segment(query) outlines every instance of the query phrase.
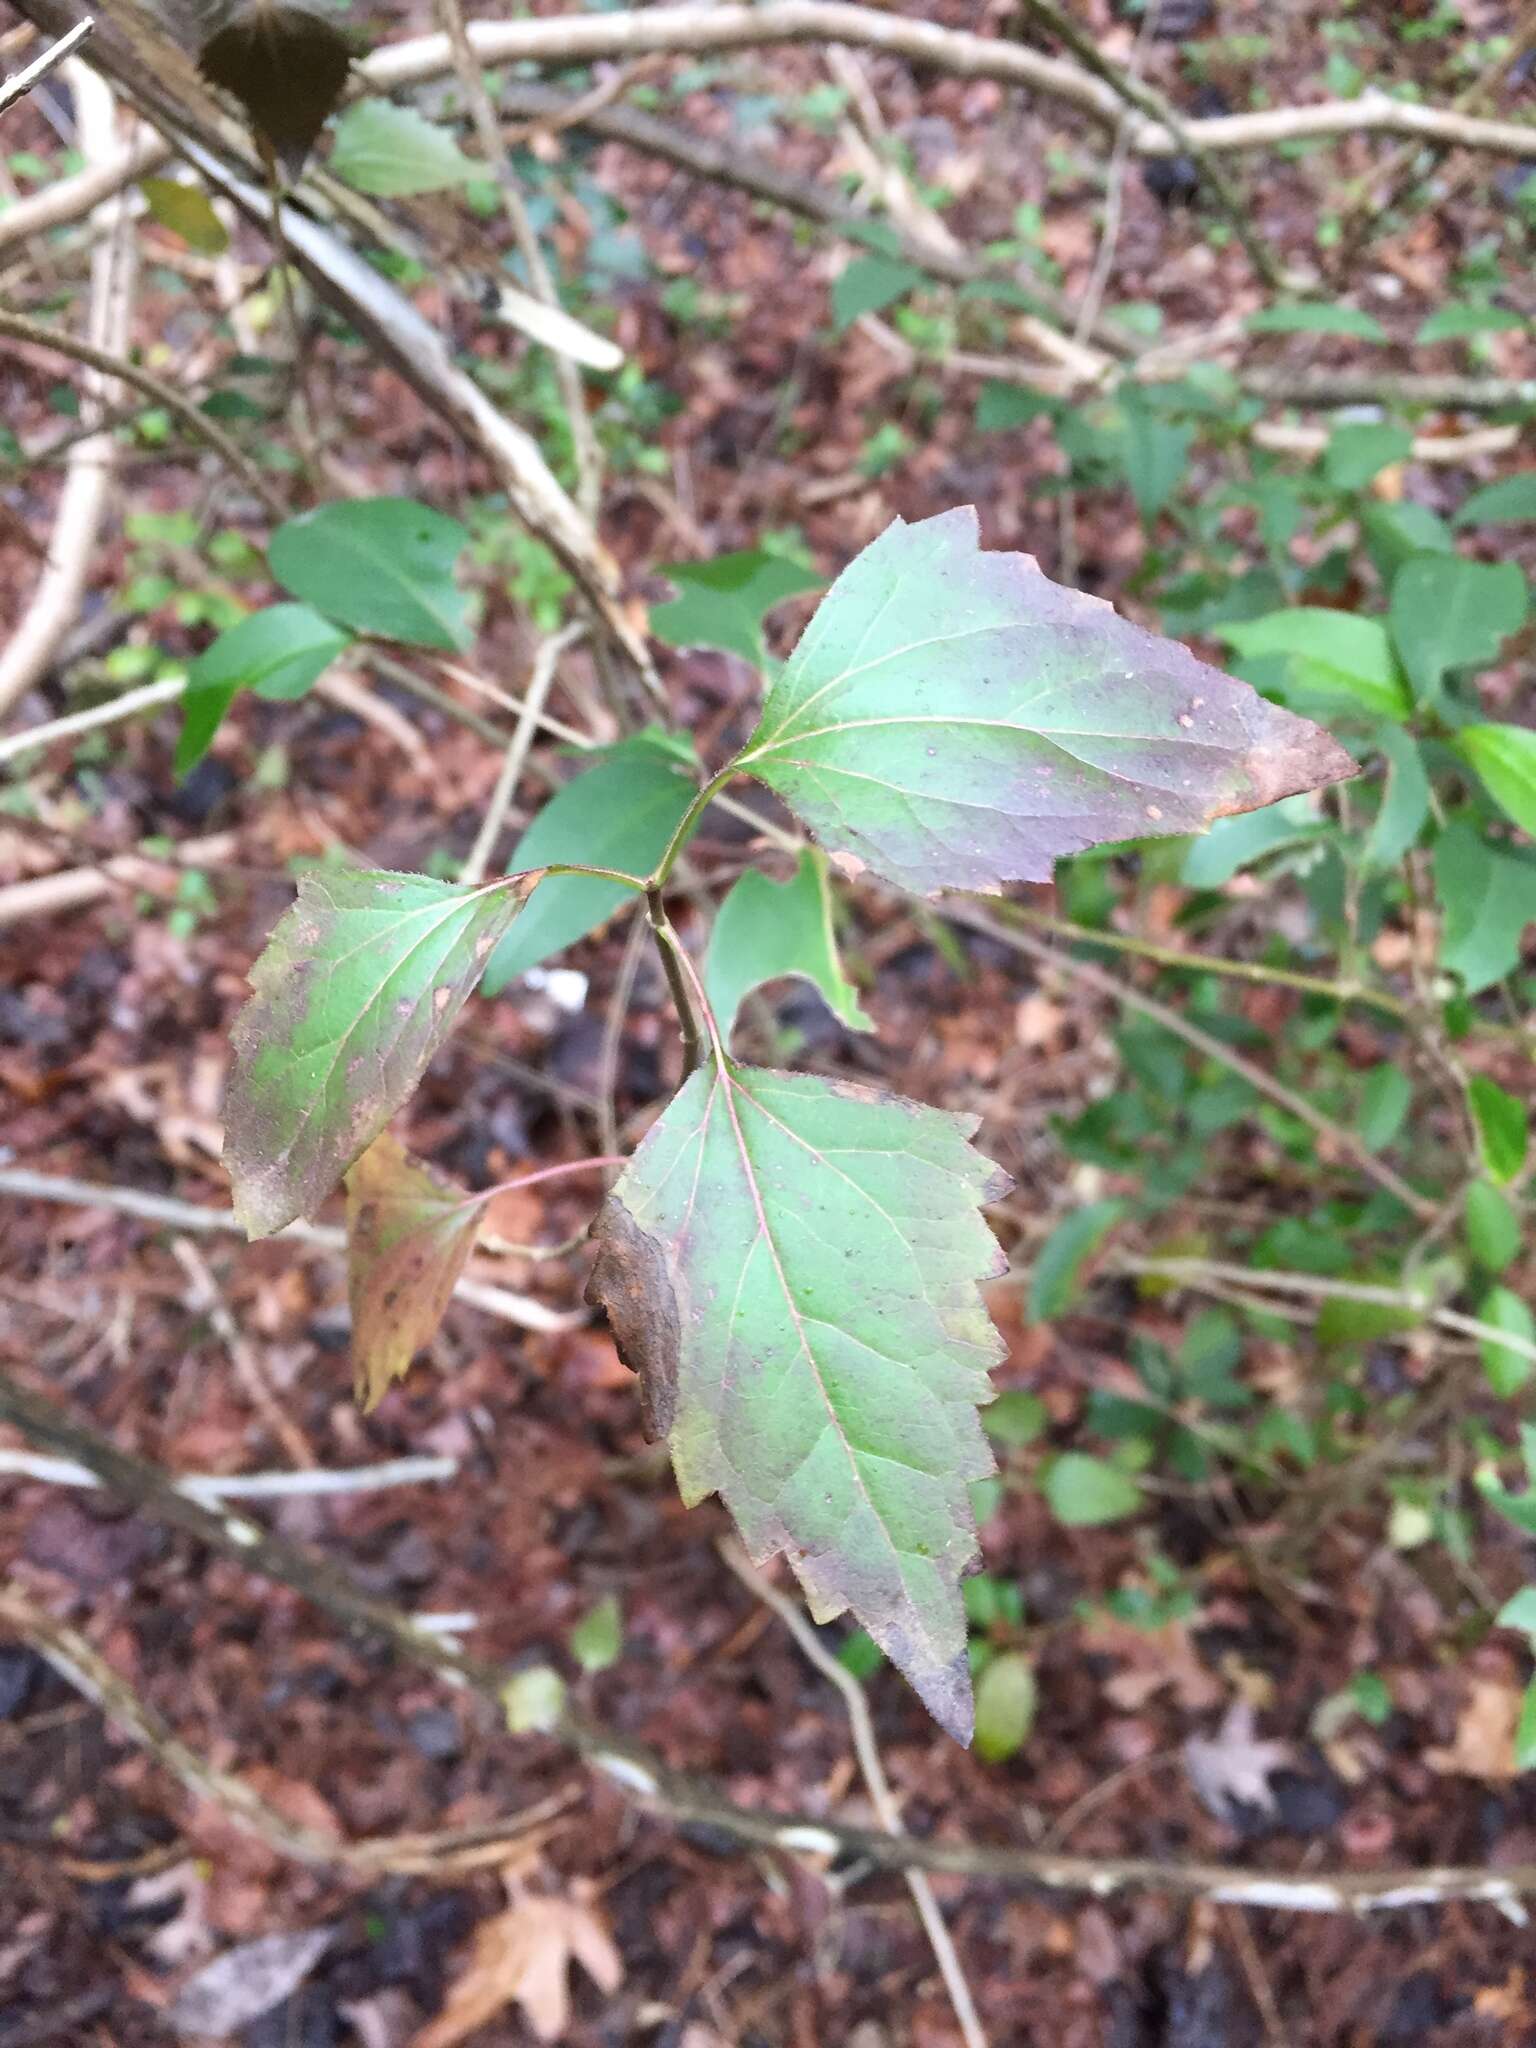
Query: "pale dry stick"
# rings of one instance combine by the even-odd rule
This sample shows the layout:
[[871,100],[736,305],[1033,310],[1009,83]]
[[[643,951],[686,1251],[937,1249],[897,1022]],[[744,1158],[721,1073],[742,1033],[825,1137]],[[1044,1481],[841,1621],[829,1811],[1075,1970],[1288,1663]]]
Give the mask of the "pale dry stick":
[[[813,1816],[751,1810],[707,1784],[673,1770],[647,1748],[569,1709],[547,1731],[645,1808],[676,1826],[709,1826],[737,1844],[793,1855],[847,1856],[883,1869],[925,1869],[1023,1887],[1103,1898],[1134,1889],[1293,1911],[1362,1914],[1461,1900],[1486,1903],[1518,1915],[1523,1898],[1536,1894],[1536,1862],[1494,1871],[1480,1865],[1298,1874],[1155,1857],[1095,1858],[854,1828]],[[179,1494],[158,1467],[121,1449],[0,1372],[0,1417],[32,1440],[86,1464],[119,1498],[259,1576],[289,1586],[345,1627],[370,1634],[410,1662],[481,1698],[499,1715],[505,1712],[506,1673],[465,1652],[427,1625],[369,1594],[329,1558],[289,1543],[228,1509],[209,1509]]]
[[[504,212],[527,271],[531,294],[543,305],[562,311],[555,281],[528,213],[482,72],[471,49],[460,0],[437,0],[437,11],[450,43],[454,69],[468,106],[482,154],[498,188]],[[556,380],[570,429],[577,477],[575,499],[589,521],[596,522],[602,487],[602,456],[578,367],[558,345],[553,349]]]
[[[1116,132],[1106,175],[1105,214],[1093,266],[1073,328],[1073,340],[1081,346],[1087,342],[1096,324],[1118,250],[1130,149],[1129,125],[1123,123]],[[1157,23],[1161,0],[1146,0],[1135,41],[1128,75],[1138,76],[1148,41]]]
[[535,656],[516,725],[505,754],[497,780],[474,843],[458,878],[463,886],[474,886],[483,880],[507,818],[547,698],[557,678],[561,658],[587,633],[585,623],[577,622],[565,626],[541,643]]
[[152,858],[135,854],[114,855],[96,864],[57,871],[0,887],[0,929],[32,918],[49,917],[96,902],[119,891],[167,892],[172,888],[177,870],[198,870],[207,864],[226,863],[238,849],[237,835],[227,833],[181,844],[165,856]]
[[314,1867],[338,1867],[355,1871],[419,1874],[468,1868],[506,1854],[506,1845],[557,1816],[573,1802],[569,1789],[499,1821],[434,1833],[345,1841],[288,1819],[254,1793],[243,1780],[218,1767],[179,1738],[167,1722],[106,1662],[82,1634],[53,1617],[15,1583],[0,1582],[0,1622],[30,1643],[49,1664],[126,1736],[153,1755],[194,1797],[210,1800],[240,1828],[283,1856]]
[[1440,1306],[1428,1290],[1341,1281],[1317,1276],[1192,1257],[1157,1257],[1115,1252],[1110,1262],[1116,1269],[1200,1288],[1208,1284],[1240,1286],[1251,1292],[1269,1291],[1315,1301],[1344,1300],[1400,1309],[1441,1328],[1487,1343],[1500,1345],[1536,1363],[1536,1342],[1471,1316]]
[[300,1425],[286,1412],[261,1358],[238,1329],[207,1260],[190,1238],[179,1236],[173,1239],[171,1249],[193,1287],[193,1305],[208,1317],[259,1417],[298,1469],[318,1470],[321,1462]]
[[[19,1167],[0,1167],[0,1196],[53,1202],[68,1206],[104,1207],[182,1232],[245,1237],[232,1211],[147,1193],[140,1190],[58,1176]],[[542,1333],[557,1333],[585,1326],[590,1317],[584,1312],[560,1312],[535,1299],[482,1281],[460,1280],[454,1297],[516,1326]],[[297,1241],[331,1253],[346,1252],[346,1232],[340,1228],[297,1221],[275,1235],[274,1241]]]
[[190,433],[216,453],[277,521],[287,518],[289,509],[284,499],[217,423],[172,385],[119,354],[108,352],[30,319],[0,308],[0,338],[18,341],[69,356],[87,366],[136,389],[173,414]]
[[[728,1536],[716,1545],[724,1562],[750,1592],[779,1616],[810,1663],[833,1684],[842,1697],[858,1766],[880,1825],[893,1837],[905,1834],[901,1813],[887,1778],[863,1687],[826,1649],[793,1600],[781,1592],[756,1570],[740,1543]],[[967,1980],[926,1871],[908,1869],[905,1878],[921,1923],[931,1946],[967,2048],[987,2048],[987,2039]]]
[[[47,675],[66,636],[78,620],[108,502],[117,458],[117,439],[100,415],[108,414],[120,396],[115,381],[98,368],[84,379],[87,412],[96,416],[96,430],[77,441],[70,449],[46,558],[25,612],[0,653],[0,716]],[[137,273],[137,252],[126,201],[121,194],[103,202],[96,220],[105,230],[91,255],[87,343],[104,357],[121,358],[129,344]],[[80,59],[69,59],[63,71],[75,104],[78,143],[88,163],[100,164],[116,152],[116,98],[109,83]]]
[[0,737],[0,764],[68,737],[77,737],[98,728],[155,709],[179,699],[185,692],[186,676],[175,676],[132,688],[103,703]]
[[945,897],[942,914],[1079,981],[1117,1004],[1148,1016],[1208,1058],[1224,1065],[1310,1128],[1413,1213],[1426,1221],[1439,1215],[1439,1205],[1410,1186],[1393,1169],[1370,1153],[1358,1136],[1317,1110],[1311,1103],[1231,1047],[1191,1023],[1181,1013],[1097,967],[1005,923],[969,902]]
[[[192,1473],[174,1475],[173,1484],[191,1498],[208,1505],[235,1499],[283,1499],[340,1496],[452,1479],[460,1469],[458,1460],[443,1455],[400,1458],[366,1466],[228,1475]],[[102,1483],[90,1469],[78,1462],[0,1447],[0,1477],[24,1478],[55,1486],[96,1489]]]
[[29,93],[55,69],[73,55],[94,30],[94,20],[88,15],[66,34],[46,49],[30,64],[21,71],[0,82],[0,115]]
[[[1080,66],[1012,42],[840,0],[773,0],[762,6],[655,5],[643,9],[469,24],[474,53],[487,65],[533,64],[556,67],[646,55],[742,49],[792,43],[838,43],[880,52],[953,77],[980,78],[1066,100],[1110,130],[1125,121],[1122,95]],[[1369,91],[1356,98],[1181,121],[1176,131],[1161,114],[1132,121],[1132,146],[1137,155],[1175,154],[1191,136],[1195,155],[1262,148],[1311,136],[1377,133],[1430,136],[1519,158],[1536,158],[1536,128],[1513,122],[1483,120]],[[428,35],[380,47],[358,67],[366,82],[386,90],[442,76],[453,68],[446,37]]]
[[[1414,436],[1407,459],[1431,465],[1461,467],[1492,456],[1503,455],[1519,445],[1523,430],[1519,424],[1509,423],[1452,434],[1426,434]],[[1322,427],[1261,419],[1249,431],[1253,444],[1272,452],[1299,455],[1310,460],[1325,452],[1331,433]]]

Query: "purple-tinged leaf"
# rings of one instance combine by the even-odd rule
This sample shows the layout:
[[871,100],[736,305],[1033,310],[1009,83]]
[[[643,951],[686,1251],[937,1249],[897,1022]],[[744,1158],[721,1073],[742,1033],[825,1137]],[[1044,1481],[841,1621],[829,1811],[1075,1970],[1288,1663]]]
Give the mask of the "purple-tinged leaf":
[[1215,819],[1349,777],[1356,765],[1328,734],[1195,658],[1187,649],[1119,618],[1105,601],[1052,584],[1028,556],[980,551],[975,510],[962,507],[912,526],[898,520],[839,576],[766,700],[761,723],[736,764],[777,790],[825,845],[920,893],[945,888],[994,889],[1009,880],[1047,881],[1056,858],[1114,840],[1202,831]]
[[786,1553],[820,1622],[850,1609],[954,1737],[969,1741],[973,1716],[960,1578],[977,1550],[968,1486],[994,1469],[976,1407],[991,1398],[989,1370],[1003,1351],[978,1287],[1004,1264],[978,1208],[1006,1190],[1006,1178],[968,1144],[975,1121],[852,1084],[713,1061],[695,1073],[648,1135],[599,1215],[590,1300],[608,1310],[625,1359],[640,1374],[649,1429],[666,1437],[685,1502],[721,1493],[755,1562]]
[[267,1235],[317,1208],[348,1168],[407,1099],[479,979],[491,950],[510,924],[538,876],[467,889],[413,874],[339,868],[304,875],[296,903],[277,924],[251,975],[254,994],[233,1028],[235,1060],[226,1102],[225,1164],[232,1178],[236,1216],[252,1238]]

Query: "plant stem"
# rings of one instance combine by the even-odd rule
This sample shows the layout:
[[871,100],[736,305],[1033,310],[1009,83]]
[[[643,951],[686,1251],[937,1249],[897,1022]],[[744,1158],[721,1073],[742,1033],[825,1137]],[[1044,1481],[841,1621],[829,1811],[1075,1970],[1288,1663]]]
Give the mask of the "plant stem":
[[682,1039],[684,1082],[698,1065],[702,1052],[702,1040],[697,1013],[685,968],[686,956],[680,940],[666,915],[660,884],[653,884],[645,888],[648,923],[657,943],[671,996],[678,1015]]
[[649,881],[659,891],[667,882],[679,856],[711,801],[737,772],[740,756],[726,763],[695,795],[663,852]]

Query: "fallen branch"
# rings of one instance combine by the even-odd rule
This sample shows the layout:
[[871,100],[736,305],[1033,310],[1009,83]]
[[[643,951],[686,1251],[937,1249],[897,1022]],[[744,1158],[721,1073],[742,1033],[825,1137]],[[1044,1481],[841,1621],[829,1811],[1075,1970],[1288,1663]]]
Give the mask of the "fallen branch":
[[[245,1234],[231,1210],[190,1203],[137,1190],[39,1173],[26,1168],[0,1167],[0,1196],[55,1202],[63,1205],[107,1208],[183,1232],[231,1235],[243,1238]],[[556,1333],[585,1326],[590,1317],[584,1312],[558,1312],[535,1299],[481,1280],[464,1278],[455,1289],[455,1298],[520,1327],[542,1333]],[[346,1237],[343,1229],[299,1221],[286,1227],[276,1238],[307,1243],[330,1252],[346,1252]]]
[[[1104,1897],[1129,1889],[1286,1910],[1359,1914],[1455,1901],[1486,1902],[1522,1918],[1521,1899],[1536,1894],[1536,1862],[1494,1871],[1478,1866],[1293,1875],[1160,1857],[1090,1858],[1015,1847],[897,1835],[834,1823],[817,1816],[754,1811],[664,1764],[653,1752],[568,1709],[548,1731],[655,1815],[677,1826],[700,1826],[745,1846],[804,1856],[860,1859],[885,1870],[925,1869],[1027,1888]],[[474,1692],[503,1715],[507,1677],[499,1668],[467,1654],[415,1619],[368,1594],[330,1560],[274,1537],[243,1517],[188,1501],[155,1465],[129,1454],[0,1373],[0,1419],[92,1470],[119,1498],[253,1572],[295,1590],[344,1626],[366,1632],[458,1688]]]
[[[45,561],[26,610],[0,654],[0,716],[47,675],[64,640],[80,615],[117,460],[117,438],[103,419],[119,398],[116,382],[99,364],[85,380],[85,408],[96,429],[71,446]],[[120,194],[101,203],[93,222],[102,232],[90,256],[89,347],[102,359],[120,359],[128,347],[137,272],[137,253],[125,202]],[[108,82],[80,60],[71,60],[66,73],[76,108],[78,139],[87,164],[98,165],[115,155],[116,101]]]
[[105,1661],[83,1635],[54,1618],[16,1585],[0,1582],[0,1622],[33,1646],[46,1661],[126,1735],[148,1751],[195,1796],[214,1803],[241,1829],[283,1856],[313,1867],[340,1867],[359,1873],[427,1874],[460,1870],[505,1859],[507,1845],[550,1821],[571,1804],[572,1794],[563,1791],[517,1814],[490,1823],[427,1834],[409,1834],[348,1842],[286,1818],[235,1776],[211,1763],[178,1737],[169,1724]]
[[[282,1499],[336,1496],[446,1480],[458,1473],[459,1461],[447,1456],[421,1456],[388,1460],[368,1466],[233,1474],[178,1474],[171,1481],[187,1497],[206,1505],[234,1499]],[[74,1461],[0,1447],[0,1476],[23,1478],[55,1486],[90,1489],[101,1486],[92,1470]]]
[[1423,1221],[1438,1219],[1441,1205],[1410,1186],[1397,1172],[1369,1151],[1357,1134],[1322,1114],[1310,1102],[1230,1046],[1201,1029],[1176,1010],[1091,963],[1060,950],[963,899],[945,897],[941,914],[1084,984],[1111,1001],[1148,1016],[1203,1055],[1223,1065],[1311,1129],[1337,1153],[1346,1154],[1354,1165]]
[[[895,1837],[905,1832],[897,1802],[892,1794],[862,1685],[826,1648],[791,1598],[780,1592],[755,1569],[742,1546],[731,1537],[717,1545],[723,1561],[751,1593],[779,1616],[810,1663],[834,1686],[843,1699],[856,1758],[874,1811],[886,1833]],[[986,2048],[986,2039],[967,1979],[926,1871],[909,1868],[904,1875],[922,1926],[932,1948],[953,2007],[966,2048]]]
[[0,82],[0,115],[5,112],[40,83],[57,67],[73,54],[94,30],[94,21],[87,16],[38,56],[32,63],[19,72]]

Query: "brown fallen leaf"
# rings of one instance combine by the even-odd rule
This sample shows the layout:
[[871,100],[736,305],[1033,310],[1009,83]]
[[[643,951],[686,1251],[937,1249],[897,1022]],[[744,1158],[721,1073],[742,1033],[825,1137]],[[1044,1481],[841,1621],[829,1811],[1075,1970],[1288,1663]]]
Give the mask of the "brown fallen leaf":
[[1424,1762],[1439,1773],[1502,1781],[1516,1776],[1515,1741],[1523,1697],[1519,1688],[1508,1680],[1493,1677],[1473,1676],[1470,1681],[1468,1696],[1458,1716],[1454,1738],[1449,1747],[1429,1749],[1424,1754]]
[[477,1928],[467,1966],[451,1985],[443,2011],[414,2038],[410,2048],[454,2048],[515,2003],[540,2041],[554,2044],[564,2037],[570,2022],[569,1971],[577,1962],[604,1994],[616,1993],[623,1977],[623,1961],[585,1887],[575,1886],[567,1898],[530,1893],[516,1880],[509,1880],[510,1906]]
[[438,1176],[386,1131],[361,1155],[346,1175],[348,1288],[351,1307],[356,1397],[364,1409],[371,1409],[434,1335],[474,1244],[484,1212],[484,1204]]

